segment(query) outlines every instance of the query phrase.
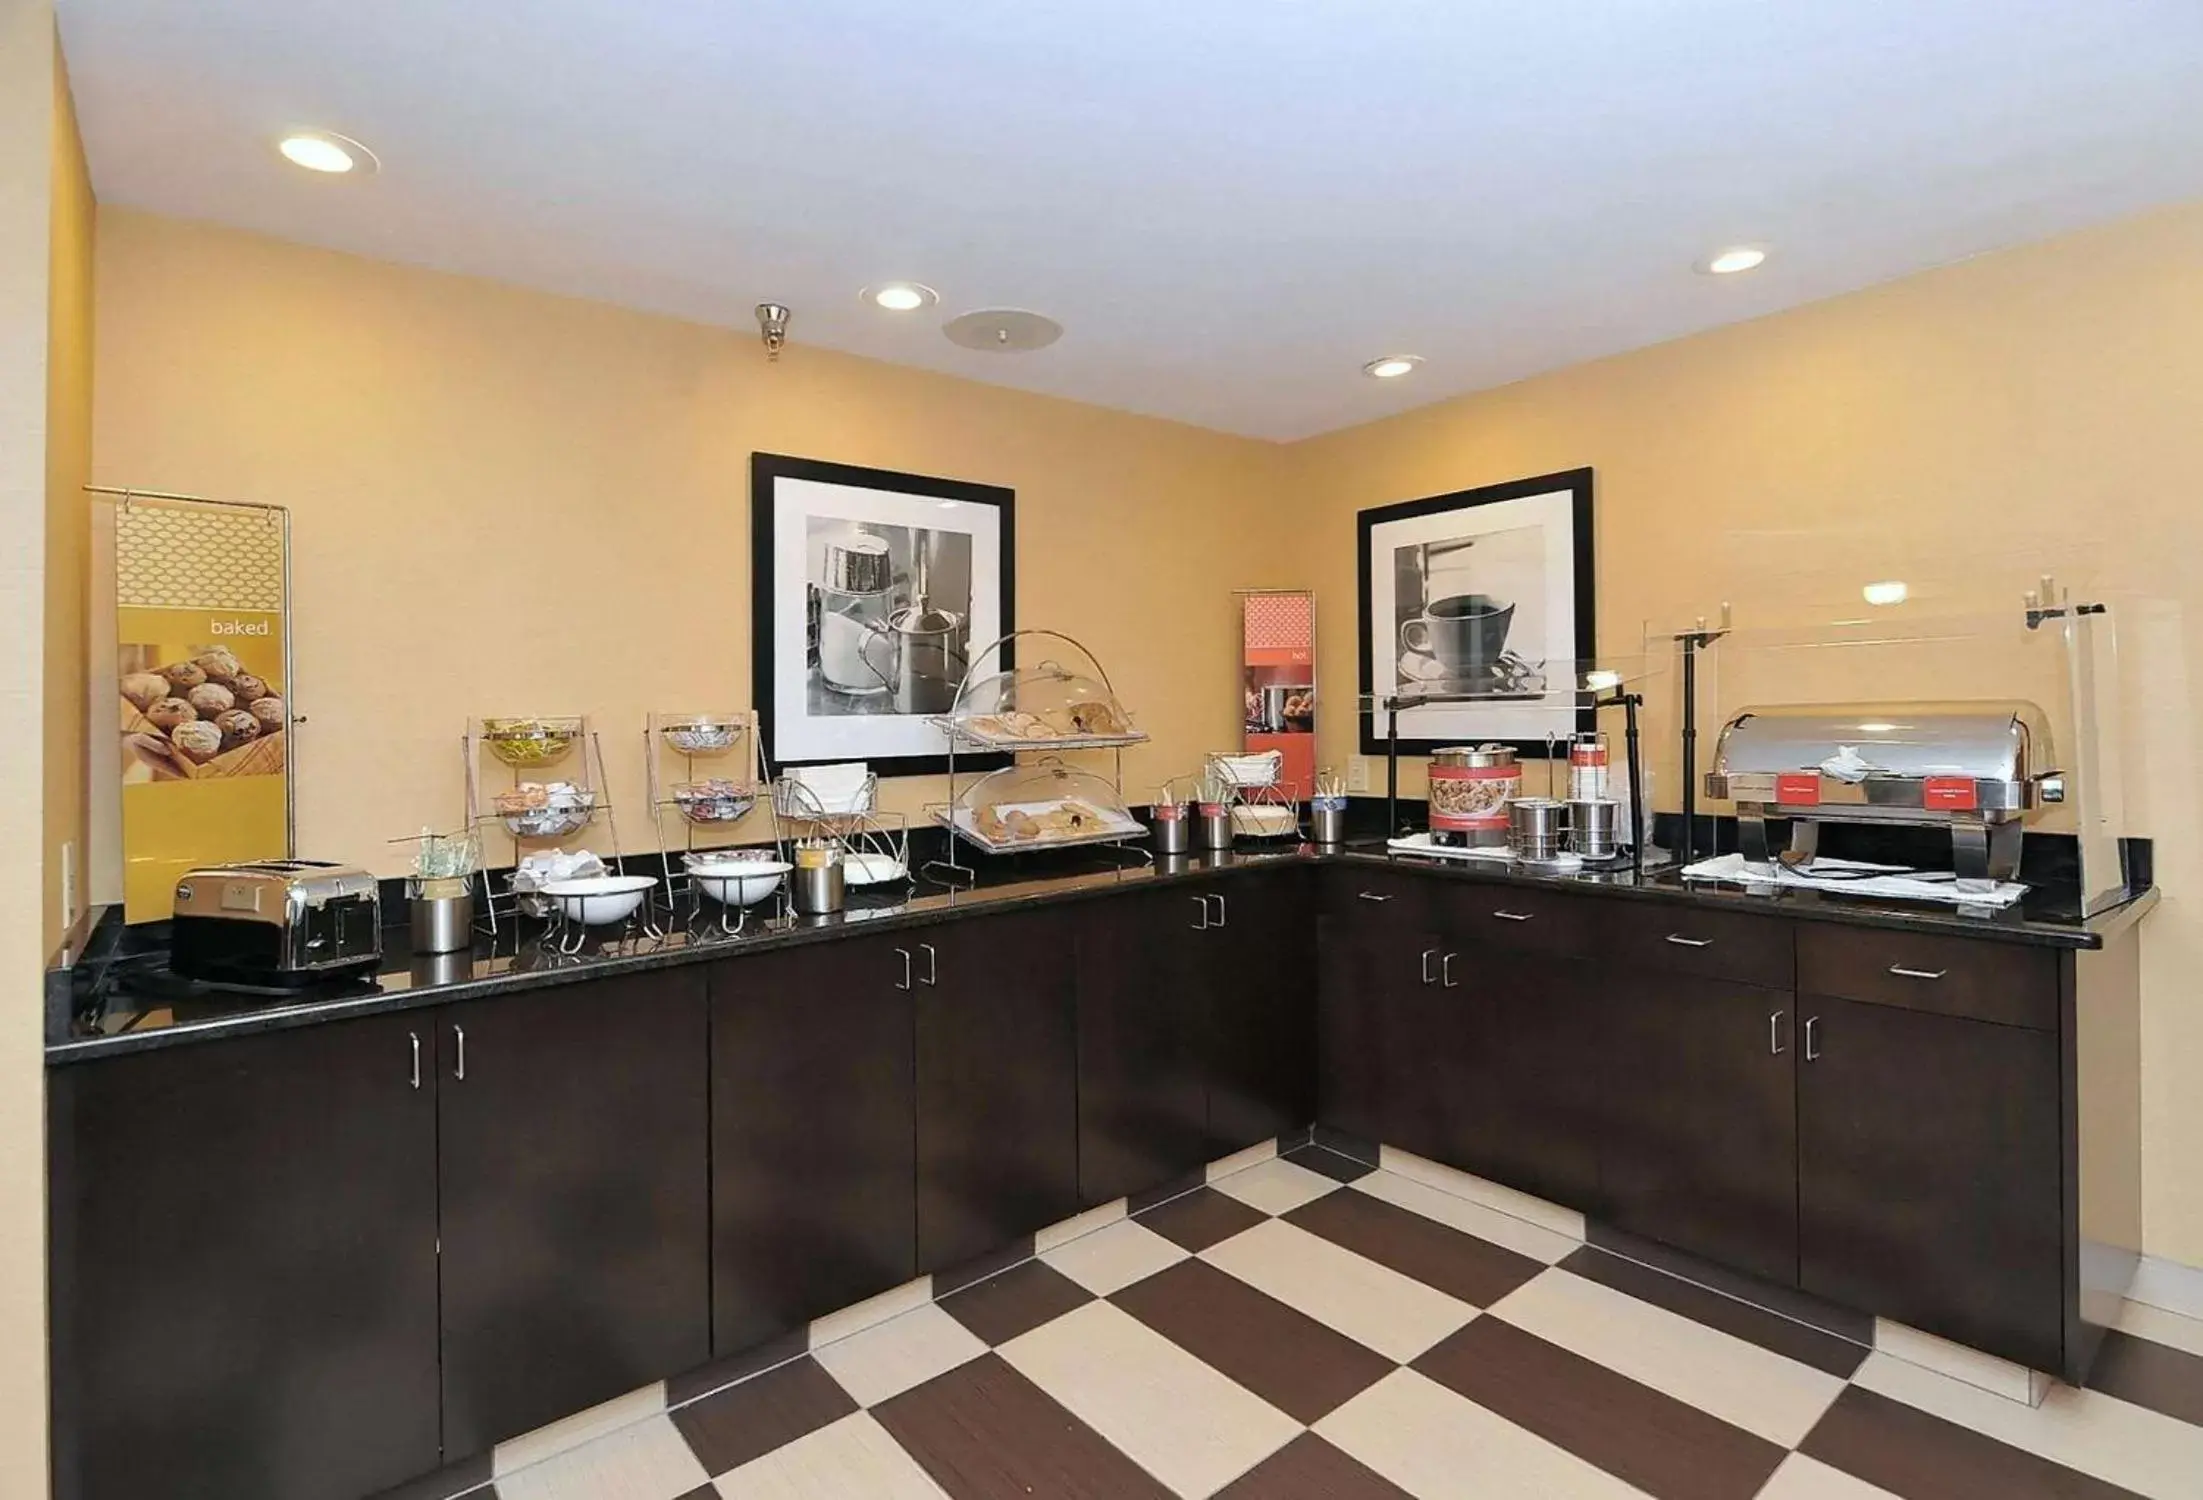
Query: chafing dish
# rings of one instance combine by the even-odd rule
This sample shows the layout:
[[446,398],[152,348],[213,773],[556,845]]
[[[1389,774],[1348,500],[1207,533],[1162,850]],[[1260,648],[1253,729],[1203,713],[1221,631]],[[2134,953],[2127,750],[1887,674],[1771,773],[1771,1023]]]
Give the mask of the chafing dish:
[[2065,776],[2054,768],[2046,716],[2033,704],[2016,701],[1804,705],[1745,709],[1723,725],[1705,787],[1708,797],[1734,801],[1743,856],[1754,864],[1771,864],[1766,819],[1790,819],[1790,846],[1782,861],[1799,869],[1812,864],[1821,822],[1851,822],[1948,827],[1953,842],[1953,865],[1962,887],[2014,879],[2018,873],[2025,819],[2039,807],[2064,801]]

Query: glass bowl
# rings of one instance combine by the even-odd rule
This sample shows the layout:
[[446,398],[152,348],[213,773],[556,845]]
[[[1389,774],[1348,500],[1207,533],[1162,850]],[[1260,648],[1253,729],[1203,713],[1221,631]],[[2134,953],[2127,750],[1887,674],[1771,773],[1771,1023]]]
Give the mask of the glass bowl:
[[591,820],[596,806],[596,792],[561,782],[546,786],[524,782],[518,789],[497,795],[493,804],[509,832],[517,838],[559,839],[579,830]]
[[681,814],[693,824],[708,825],[734,822],[748,814],[758,801],[755,789],[725,779],[711,779],[702,781],[678,783],[671,788],[672,798]]
[[579,717],[521,717],[483,720],[483,739],[493,755],[506,764],[521,769],[537,769],[557,763],[571,751],[583,731]]
[[698,715],[695,719],[665,724],[660,733],[669,747],[684,755],[696,757],[717,756],[733,748],[741,738],[742,728],[737,724]]

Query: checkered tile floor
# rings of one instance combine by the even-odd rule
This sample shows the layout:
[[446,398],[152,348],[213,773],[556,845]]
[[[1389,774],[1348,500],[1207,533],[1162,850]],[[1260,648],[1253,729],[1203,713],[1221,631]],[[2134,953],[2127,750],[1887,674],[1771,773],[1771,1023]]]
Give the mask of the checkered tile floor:
[[1657,1496],[1677,1500],[1867,1500],[1871,1497],[2203,1497],[2203,1324],[2137,1306],[2109,1344],[2095,1390],[2055,1387],[2037,1407],[1758,1309],[1391,1171],[1377,1171],[1310,1145],[1129,1217],[1088,1215],[1077,1238],[1042,1235],[1039,1257],[834,1340],[711,1393],[600,1408],[601,1436],[532,1462],[524,1441],[499,1450],[496,1500],[1080,1500],[1216,1496],[1242,1500]]

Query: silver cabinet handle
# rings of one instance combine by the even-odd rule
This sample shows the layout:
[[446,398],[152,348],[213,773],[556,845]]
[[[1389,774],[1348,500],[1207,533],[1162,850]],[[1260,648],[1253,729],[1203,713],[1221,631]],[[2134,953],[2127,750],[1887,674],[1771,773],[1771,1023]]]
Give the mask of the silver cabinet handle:
[[466,1037],[463,1028],[455,1024],[453,1030],[456,1042],[455,1067],[455,1080],[464,1081],[466,1074]]
[[1930,971],[1911,968],[1894,962],[1886,971],[1895,976],[1931,981],[1939,980],[1947,974],[1948,970],[1938,970]]
[[1217,914],[1214,926],[1221,928],[1228,925],[1228,917],[1225,897],[1220,894],[1211,897],[1216,901]]
[[937,987],[938,967],[936,950],[931,944],[921,943],[919,947],[925,954],[928,960],[928,966],[926,976],[922,982],[929,987]]
[[1713,939],[1687,937],[1680,934],[1672,933],[1665,936],[1665,943],[1696,949],[1712,946]]
[[1534,914],[1513,912],[1503,909],[1496,909],[1491,914],[1494,918],[1514,922],[1526,922],[1531,920]]
[[1435,977],[1432,971],[1432,961],[1439,955],[1439,950],[1433,949],[1427,949],[1422,952],[1421,978],[1424,985],[1428,986],[1435,982]]
[[902,960],[903,970],[902,979],[895,987],[901,991],[909,991],[912,987],[912,956],[909,950],[899,948],[894,950]]
[[1452,974],[1452,965],[1457,956],[1454,952],[1444,953],[1441,963],[1442,988],[1457,988],[1457,983]]
[[1189,898],[1195,901],[1201,918],[1192,930],[1201,931],[1208,930],[1210,924],[1206,897],[1196,895]]
[[1391,901],[1392,895],[1365,891],[1361,891],[1356,894],[1360,900],[1379,903]]
[[1769,1055],[1780,1056],[1785,1050],[1780,1038],[1780,1024],[1785,1013],[1779,1010],[1769,1015]]
[[1806,1019],[1804,1027],[1804,1060],[1810,1063],[1818,1060],[1820,1055],[1816,1045],[1816,1031],[1819,1018],[1815,1016]]
[[417,1032],[410,1032],[409,1037],[411,1044],[411,1087],[418,1091],[422,1086],[421,1055],[421,1040]]

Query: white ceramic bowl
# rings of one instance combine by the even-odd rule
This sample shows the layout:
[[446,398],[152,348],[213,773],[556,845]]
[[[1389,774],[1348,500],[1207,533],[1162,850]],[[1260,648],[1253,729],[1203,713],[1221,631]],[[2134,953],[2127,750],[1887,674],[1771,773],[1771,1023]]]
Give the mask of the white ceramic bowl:
[[723,905],[750,906],[764,900],[776,890],[791,866],[780,860],[747,860],[713,859],[691,855],[683,859],[690,877],[707,896]]
[[607,875],[596,877],[548,882],[540,888],[540,894],[553,903],[567,919],[588,926],[610,925],[624,921],[640,908],[656,880],[648,876]]
[[903,861],[889,854],[874,852],[861,852],[848,855],[845,860],[845,883],[852,888],[887,883],[905,878],[908,872]]

